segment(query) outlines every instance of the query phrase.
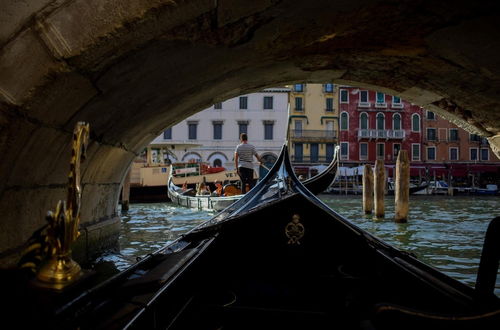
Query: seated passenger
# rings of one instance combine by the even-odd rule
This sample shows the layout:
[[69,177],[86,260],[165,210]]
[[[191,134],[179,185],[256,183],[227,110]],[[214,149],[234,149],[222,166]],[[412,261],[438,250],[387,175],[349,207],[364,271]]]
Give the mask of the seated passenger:
[[216,187],[215,191],[212,193],[215,194],[215,196],[223,196],[223,187],[220,181],[217,180],[215,183],[215,187]]

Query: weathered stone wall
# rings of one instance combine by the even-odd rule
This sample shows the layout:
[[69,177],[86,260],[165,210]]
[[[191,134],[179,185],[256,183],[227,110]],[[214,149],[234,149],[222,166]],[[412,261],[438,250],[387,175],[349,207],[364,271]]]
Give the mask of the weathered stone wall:
[[0,14],[0,150],[0,258],[5,266],[10,264],[31,232],[43,224],[45,212],[55,207],[57,200],[65,198],[71,133],[76,121],[88,121],[91,128],[90,155],[83,168],[82,227],[79,256],[90,255],[89,249],[116,236],[118,196],[122,179],[133,157],[166,127],[221,100],[267,87],[286,83],[331,81],[362,86],[396,95],[444,115],[472,131],[488,136],[495,142],[500,131],[500,65],[497,60],[500,47],[499,14],[494,1],[473,2],[457,1],[354,1],[201,0],[171,1],[129,0],[67,0],[21,2],[6,0]]

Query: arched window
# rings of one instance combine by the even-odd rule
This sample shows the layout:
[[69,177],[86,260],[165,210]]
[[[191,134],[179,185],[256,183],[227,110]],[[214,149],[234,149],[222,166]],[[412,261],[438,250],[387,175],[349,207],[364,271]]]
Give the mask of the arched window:
[[401,130],[401,115],[397,113],[393,115],[393,130]]
[[417,114],[413,114],[412,117],[412,131],[416,132],[420,132],[420,116]]
[[213,167],[222,167],[222,163],[221,159],[218,158],[214,160],[213,163]]
[[385,118],[384,114],[380,113],[378,113],[376,117],[376,129],[379,130],[384,130],[385,128]]
[[348,130],[348,114],[347,112],[343,112],[341,113],[340,124],[340,129],[343,130]]
[[360,118],[360,129],[368,129],[368,114],[366,113],[361,113]]

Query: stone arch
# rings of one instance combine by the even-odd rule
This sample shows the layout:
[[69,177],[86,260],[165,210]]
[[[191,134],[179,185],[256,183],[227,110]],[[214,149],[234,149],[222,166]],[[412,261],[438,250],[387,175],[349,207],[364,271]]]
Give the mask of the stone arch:
[[[0,252],[2,264],[14,261],[23,244],[33,231],[43,225],[45,212],[65,197],[71,132],[76,121],[88,121],[91,126],[91,141],[83,170],[82,221],[84,246],[98,245],[105,234],[101,228],[117,228],[119,215],[117,205],[121,183],[132,161],[142,148],[165,129],[186,117],[225,99],[280,84],[304,82],[328,82],[351,85],[395,95],[433,111],[474,133],[489,136],[492,143],[500,145],[499,89],[496,83],[500,70],[497,59],[499,26],[495,2],[460,2],[445,0],[437,8],[434,1],[384,3],[384,10],[377,10],[380,3],[320,1],[313,7],[302,1],[256,2],[242,6],[240,1],[133,1],[103,0],[97,7],[84,0],[51,1],[42,0],[21,8],[15,0],[7,0],[2,9],[6,19],[0,31],[0,151],[3,158],[0,164],[0,209],[2,221],[0,233]],[[88,250],[81,255],[92,255]]]
[[207,161],[213,166],[216,167],[215,162],[218,161],[218,166],[224,166],[224,163],[228,161],[228,158],[224,153],[220,152],[213,152],[207,157]]
[[199,153],[191,151],[186,153],[185,153],[182,158],[182,161],[185,162],[192,161],[190,160],[202,161],[202,157]]

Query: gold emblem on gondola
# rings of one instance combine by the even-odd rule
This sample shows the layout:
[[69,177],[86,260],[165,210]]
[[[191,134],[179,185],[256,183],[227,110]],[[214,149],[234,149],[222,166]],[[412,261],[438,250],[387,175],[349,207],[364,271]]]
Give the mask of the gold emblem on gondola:
[[300,222],[300,215],[295,213],[292,217],[292,221],[287,224],[285,228],[285,233],[288,238],[289,238],[288,243],[289,244],[300,244],[300,240],[304,235],[304,227]]

